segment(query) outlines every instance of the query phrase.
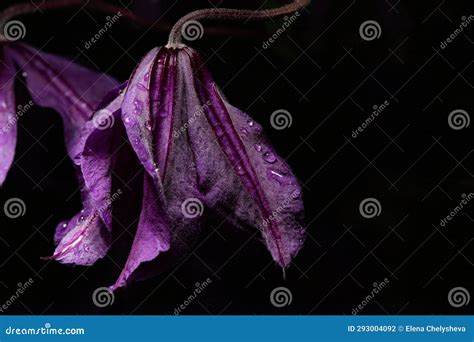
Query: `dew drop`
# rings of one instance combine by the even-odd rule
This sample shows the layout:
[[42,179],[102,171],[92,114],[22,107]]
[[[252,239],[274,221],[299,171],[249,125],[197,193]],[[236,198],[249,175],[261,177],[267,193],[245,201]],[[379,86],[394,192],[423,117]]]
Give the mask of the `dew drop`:
[[262,145],[258,144],[255,144],[254,146],[256,151],[261,152],[262,150]]
[[28,76],[27,72],[23,72],[22,75],[23,77],[27,77]]
[[245,134],[248,134],[248,130],[244,128],[241,128],[241,132]]
[[242,166],[238,165],[236,169],[237,169],[237,172],[240,176],[241,175],[245,174],[245,171]]
[[267,162],[272,164],[276,162],[277,159],[274,153],[272,152],[265,152],[263,155],[263,159]]
[[152,125],[150,120],[147,120],[145,123],[145,128],[150,131],[152,130]]
[[248,120],[247,123],[250,127],[253,127],[254,126],[254,122],[252,120]]
[[4,109],[8,108],[7,107],[7,105],[5,101],[1,101],[0,103],[0,107]]
[[148,89],[143,84],[139,83],[136,87],[141,91],[146,92]]
[[125,121],[128,125],[131,121],[130,117],[126,116],[128,117],[125,117]]
[[223,136],[224,132],[220,124],[218,124],[213,128],[215,128],[215,132],[218,137],[219,137]]
[[294,183],[293,178],[289,176],[287,172],[273,169],[268,169],[267,172],[267,177],[269,180],[273,180],[277,181],[280,185],[290,185]]
[[147,72],[144,76],[144,80],[147,81],[149,80],[150,74]]
[[143,104],[141,100],[135,99],[133,103],[135,108],[134,109],[134,114],[136,115],[140,115],[142,113],[143,109]]
[[67,223],[64,223],[62,226],[62,228],[66,228],[67,227]]

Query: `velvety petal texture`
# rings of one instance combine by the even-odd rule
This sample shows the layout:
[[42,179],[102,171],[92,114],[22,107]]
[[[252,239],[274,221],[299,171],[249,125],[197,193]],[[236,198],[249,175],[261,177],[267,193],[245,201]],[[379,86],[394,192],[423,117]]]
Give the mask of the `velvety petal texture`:
[[[160,181],[156,184],[163,192],[168,213],[177,213],[179,207],[183,216],[182,204],[187,200],[203,200],[205,205],[214,212],[224,214],[239,223],[253,226],[261,230],[267,246],[276,262],[284,268],[288,267],[292,259],[304,243],[304,231],[301,225],[303,217],[303,206],[299,184],[289,167],[276,153],[262,133],[262,128],[247,115],[227,103],[216,87],[208,70],[197,53],[189,48],[171,49],[155,49],[146,56],[130,80],[122,108],[125,125],[130,141],[143,165],[150,175]],[[175,190],[181,195],[176,197]],[[173,228],[179,229],[179,224]]]
[[111,243],[112,209],[112,187],[111,170],[113,166],[113,156],[120,143],[121,132],[125,131],[120,121],[121,89],[117,88],[111,92],[114,96],[110,103],[102,102],[105,107],[99,109],[85,125],[81,135],[75,148],[75,161],[77,165],[79,181],[81,186],[84,209],[68,221],[63,222],[56,227],[55,240],[57,247],[52,258],[66,264],[90,265],[100,258],[104,257],[109,249]]
[[114,289],[124,286],[132,273],[139,267],[141,263],[154,260],[161,252],[167,251],[170,247],[170,236],[169,223],[163,208],[158,197],[157,191],[150,176],[145,173],[143,185],[143,200],[141,213],[132,247],[124,268],[115,284],[110,288]]
[[109,232],[98,215],[97,211],[89,209],[84,209],[70,220],[61,224],[61,229],[56,231],[55,237],[58,241],[58,245],[52,258],[66,264],[87,265],[92,265],[99,259],[105,256],[109,248],[111,236]]
[[[14,66],[8,56],[0,56],[0,186],[2,185],[13,162],[15,153],[17,130],[17,110],[15,102],[14,90],[15,72]],[[4,54],[0,50],[0,54]]]

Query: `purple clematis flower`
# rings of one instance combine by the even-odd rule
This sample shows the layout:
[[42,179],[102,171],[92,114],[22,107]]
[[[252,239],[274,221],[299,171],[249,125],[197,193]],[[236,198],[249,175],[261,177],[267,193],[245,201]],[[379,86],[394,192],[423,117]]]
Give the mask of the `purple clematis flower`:
[[[113,203],[110,199],[115,191],[112,175],[138,164],[140,179],[133,192],[142,193],[142,205],[130,253],[122,271],[112,289],[122,287],[132,280],[144,262],[159,261],[158,256],[182,255],[199,236],[203,213],[221,214],[237,225],[255,227],[261,230],[266,245],[276,263],[285,269],[303,245],[305,234],[300,224],[303,218],[303,206],[299,184],[286,162],[278,156],[262,132],[262,127],[246,114],[228,103],[215,84],[209,71],[196,51],[190,48],[181,46],[177,48],[155,48],[146,55],[131,76],[125,89],[117,91],[95,114],[111,124],[102,126],[95,124],[93,119],[87,123],[74,149],[76,163],[80,167],[85,189],[84,211],[57,227],[56,237],[58,245],[52,258],[67,264],[90,265],[105,255],[111,244]],[[123,149],[123,135],[127,140],[128,148]]]
[[70,156],[74,156],[74,149],[77,145],[81,129],[94,112],[97,106],[108,91],[119,85],[113,78],[78,65],[67,59],[39,51],[31,46],[21,43],[8,43],[1,47],[0,54],[0,185],[3,183],[13,162],[16,144],[17,122],[20,116],[17,112],[21,105],[15,99],[15,83],[17,71],[21,71],[26,80],[26,85],[36,105],[52,108],[61,115],[64,123],[66,144]]

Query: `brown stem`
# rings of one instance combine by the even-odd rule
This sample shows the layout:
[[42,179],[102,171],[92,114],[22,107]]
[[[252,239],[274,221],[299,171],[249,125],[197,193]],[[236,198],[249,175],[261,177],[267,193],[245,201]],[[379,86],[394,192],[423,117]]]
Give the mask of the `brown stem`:
[[[310,0],[294,0],[293,2],[278,8],[262,10],[241,10],[235,9],[215,8],[199,10],[190,13],[181,18],[173,27],[170,33],[167,47],[175,48],[181,46],[182,30],[186,28],[187,22],[190,26],[190,29],[201,31],[202,27],[196,21],[203,19],[223,19],[240,21],[247,20],[261,20],[294,12],[304,7],[310,3]],[[194,23],[195,25],[192,29],[190,25]],[[197,33],[202,34],[202,31]]]

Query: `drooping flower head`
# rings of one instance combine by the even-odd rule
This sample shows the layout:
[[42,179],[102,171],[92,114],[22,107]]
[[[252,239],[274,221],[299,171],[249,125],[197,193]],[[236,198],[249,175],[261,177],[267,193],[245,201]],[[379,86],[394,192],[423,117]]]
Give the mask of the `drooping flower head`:
[[[63,116],[68,153],[76,165],[82,190],[83,208],[72,218],[58,225],[54,239],[57,246],[51,258],[65,264],[91,265],[106,255],[113,244],[113,233],[116,228],[113,212],[130,210],[114,202],[114,196],[121,193],[115,178],[125,179],[130,194],[141,195],[141,205],[134,224],[133,242],[123,269],[111,289],[124,286],[139,274],[145,263],[167,259],[156,267],[161,268],[185,255],[197,240],[205,215],[220,215],[235,225],[259,229],[274,260],[285,270],[304,243],[302,194],[298,181],[284,160],[279,156],[264,135],[262,127],[249,116],[226,101],[198,52],[181,43],[181,27],[189,20],[203,18],[260,19],[291,12],[307,4],[308,0],[296,0],[290,4],[274,10],[250,11],[219,9],[198,11],[184,17],[172,28],[168,46],[153,49],[144,57],[127,82],[122,86],[112,79],[71,64],[65,59],[41,53],[25,45],[7,46],[3,51],[6,68],[0,70],[0,81],[5,85],[0,94],[0,107],[15,108],[12,76],[18,69],[26,74],[28,88],[37,104],[55,109]],[[0,182],[14,158],[13,134],[0,141],[6,148],[0,155]]]
[[220,215],[237,225],[260,229],[273,259],[285,270],[304,243],[302,194],[299,184],[286,162],[279,156],[265,137],[261,126],[248,115],[228,103],[222,95],[202,59],[196,51],[173,40],[167,47],[155,48],[144,57],[131,76],[125,89],[118,92],[116,97],[97,112],[109,117],[114,124],[105,129],[86,124],[76,158],[81,169],[89,199],[86,210],[57,228],[62,237],[53,257],[63,263],[90,265],[108,250],[111,237],[113,203],[105,201],[114,193],[112,177],[122,166],[119,161],[125,159],[130,150],[120,151],[120,137],[124,134],[143,171],[137,191],[143,194],[142,205],[132,246],[122,272],[112,289],[126,285],[143,263],[154,260],[164,253],[182,256],[198,238],[201,224],[206,214]]

